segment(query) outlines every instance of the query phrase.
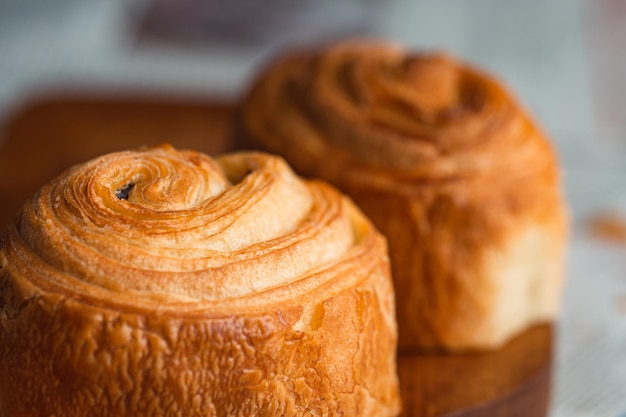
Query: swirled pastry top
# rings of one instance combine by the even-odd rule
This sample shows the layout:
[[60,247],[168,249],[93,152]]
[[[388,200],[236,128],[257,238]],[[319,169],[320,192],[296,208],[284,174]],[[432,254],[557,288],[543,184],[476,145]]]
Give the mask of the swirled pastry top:
[[27,277],[38,286],[50,287],[62,294],[71,291],[74,296],[99,298],[103,294],[114,295],[114,302],[136,306],[147,304],[165,309],[168,305],[205,307],[213,303],[228,309],[229,300],[237,300],[237,309],[244,305],[249,297],[270,302],[314,289],[324,277],[323,271],[332,267],[335,271],[354,267],[349,260],[367,246],[373,230],[351,203],[332,188],[322,183],[299,179],[282,159],[260,153],[242,153],[226,155],[215,160],[195,151],[179,151],[165,146],[109,154],[73,168],[43,187],[25,207],[4,237],[4,251],[15,273]]
[[512,164],[522,169],[531,160],[535,165],[545,150],[544,140],[532,141],[527,136],[541,136],[508,92],[493,78],[447,55],[439,53],[412,53],[388,43],[365,41],[349,41],[316,50],[295,51],[272,63],[255,83],[246,100],[243,111],[243,124],[252,141],[260,143],[273,151],[287,155],[293,147],[315,159],[325,154],[356,169],[363,166],[393,174],[395,180],[424,178],[439,179],[493,173]]

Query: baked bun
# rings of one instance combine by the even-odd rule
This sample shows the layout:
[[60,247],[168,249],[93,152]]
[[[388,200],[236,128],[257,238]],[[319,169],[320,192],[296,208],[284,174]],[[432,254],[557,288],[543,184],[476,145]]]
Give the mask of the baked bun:
[[395,370],[396,332],[393,295],[385,242],[353,204],[334,189],[322,183],[298,179],[282,159],[259,153],[236,153],[212,159],[202,154],[164,146],[106,155],[73,168],[45,186],[29,201],[2,237],[0,248],[0,416],[292,416],[313,415],[396,416],[399,411],[398,385]]
[[496,348],[533,323],[549,321],[557,314],[563,278],[566,216],[555,155],[545,136],[499,82],[445,54],[416,54],[385,43],[353,41],[314,50],[299,50],[277,60],[256,80],[242,107],[239,131],[247,144],[280,154],[300,173],[328,180],[349,195],[388,238],[396,296],[400,347],[405,348],[462,350]]

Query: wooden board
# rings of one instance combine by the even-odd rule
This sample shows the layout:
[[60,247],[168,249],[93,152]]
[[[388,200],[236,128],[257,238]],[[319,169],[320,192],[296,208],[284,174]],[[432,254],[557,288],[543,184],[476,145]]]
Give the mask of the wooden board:
[[[104,153],[140,146],[168,142],[179,148],[188,148],[215,154],[232,149],[230,138],[234,110],[228,103],[210,100],[183,101],[165,97],[129,97],[74,93],[69,95],[51,95],[31,101],[3,123],[1,134],[4,140],[0,148],[0,229],[4,229],[24,201],[44,183],[70,166]],[[403,398],[403,417],[544,417],[547,413],[550,395],[553,335],[552,326],[544,325],[529,330],[498,351],[487,353],[454,355],[399,352],[398,366]]]

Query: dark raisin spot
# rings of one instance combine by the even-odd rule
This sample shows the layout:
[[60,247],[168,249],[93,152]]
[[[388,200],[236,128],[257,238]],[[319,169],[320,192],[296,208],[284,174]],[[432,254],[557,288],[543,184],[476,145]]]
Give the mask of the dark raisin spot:
[[128,200],[128,197],[130,192],[134,186],[135,184],[130,183],[118,189],[117,189],[115,193],[118,198],[119,199],[123,199]]

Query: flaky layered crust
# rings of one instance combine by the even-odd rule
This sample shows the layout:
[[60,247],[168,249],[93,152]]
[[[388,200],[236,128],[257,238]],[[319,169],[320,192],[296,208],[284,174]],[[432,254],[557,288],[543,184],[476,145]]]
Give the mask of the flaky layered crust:
[[298,172],[330,181],[351,196],[388,239],[397,300],[401,348],[442,348],[453,349],[494,348],[534,322],[549,320],[557,313],[563,276],[563,255],[566,230],[565,209],[561,194],[556,159],[548,141],[502,85],[487,75],[443,54],[414,54],[388,44],[360,41],[294,52],[272,63],[255,82],[243,105],[239,129],[245,143],[283,155]]
[[322,183],[299,180],[281,159],[258,153],[230,154],[214,160],[202,154],[166,146],[107,155],[72,169],[42,188],[22,210],[0,240],[0,416],[299,416],[306,415],[397,416],[399,407],[395,362],[396,336],[394,302],[384,241],[348,199]]

